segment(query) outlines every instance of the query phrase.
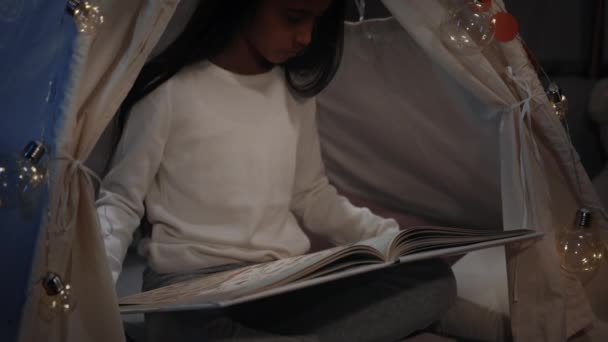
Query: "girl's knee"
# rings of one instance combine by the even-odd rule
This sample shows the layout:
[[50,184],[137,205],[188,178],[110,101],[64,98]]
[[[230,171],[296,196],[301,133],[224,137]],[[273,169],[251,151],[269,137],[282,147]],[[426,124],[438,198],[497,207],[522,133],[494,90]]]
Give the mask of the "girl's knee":
[[438,295],[441,299],[440,307],[442,307],[442,311],[449,309],[455,303],[457,296],[457,284],[455,276],[452,270],[450,265],[443,261],[441,261],[441,272],[440,276],[437,281],[437,285],[435,289]]
[[411,293],[411,295],[418,295],[428,299],[429,304],[441,311],[445,311],[453,305],[457,296],[457,286],[455,277],[450,265],[442,259],[431,259],[402,265],[395,268],[395,272],[393,277],[402,289],[404,293]]

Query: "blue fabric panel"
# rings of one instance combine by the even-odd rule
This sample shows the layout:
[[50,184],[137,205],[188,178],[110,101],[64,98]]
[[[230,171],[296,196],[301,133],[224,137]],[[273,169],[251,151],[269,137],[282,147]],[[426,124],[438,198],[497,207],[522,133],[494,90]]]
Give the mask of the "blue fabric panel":
[[[73,19],[65,12],[66,0],[1,0],[0,5],[0,153],[1,159],[12,158],[29,140],[43,140],[50,149],[54,150],[55,126],[61,115],[60,108],[64,98],[70,63],[77,34]],[[21,207],[0,208],[0,227],[2,234],[0,241],[0,271],[2,278],[0,285],[0,341],[12,341],[16,339],[23,307],[30,285],[37,280],[29,278],[41,223],[49,192],[44,188],[35,206],[34,214],[27,219],[23,218]]]

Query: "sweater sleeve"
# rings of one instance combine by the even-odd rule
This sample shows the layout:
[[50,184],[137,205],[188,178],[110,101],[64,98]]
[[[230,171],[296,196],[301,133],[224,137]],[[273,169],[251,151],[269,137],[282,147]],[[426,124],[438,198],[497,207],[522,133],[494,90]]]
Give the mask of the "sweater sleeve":
[[114,282],[116,282],[121,271],[122,264],[132,239],[133,234],[139,225],[144,212],[144,200],[150,184],[154,179],[161,163],[165,145],[169,135],[172,112],[169,98],[170,80],[136,104],[131,111],[119,143],[114,153],[111,168],[107,175],[103,179],[96,205],[104,240],[107,258]]
[[340,245],[355,242],[377,236],[386,232],[398,229],[398,223],[392,219],[385,219],[375,215],[368,209],[355,207],[344,197],[339,195],[326,176],[321,156],[319,137],[316,122],[316,103],[313,99],[304,104],[310,109],[302,116],[299,135],[296,166],[296,176],[291,208],[294,213],[310,231],[327,237],[334,243]]

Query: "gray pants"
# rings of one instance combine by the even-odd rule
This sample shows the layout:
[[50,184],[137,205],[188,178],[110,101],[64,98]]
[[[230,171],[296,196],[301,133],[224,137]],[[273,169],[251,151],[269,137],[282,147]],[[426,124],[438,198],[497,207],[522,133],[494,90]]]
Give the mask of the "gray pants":
[[[147,314],[145,318],[149,341],[333,341],[379,341],[386,342],[397,341],[415,332],[427,328],[449,309],[456,297],[456,284],[450,266],[443,261],[434,259],[400,265],[366,274],[356,276],[305,289],[239,305],[215,312],[191,311]],[[147,270],[144,276],[144,291],[193,277],[191,275],[163,275]]]

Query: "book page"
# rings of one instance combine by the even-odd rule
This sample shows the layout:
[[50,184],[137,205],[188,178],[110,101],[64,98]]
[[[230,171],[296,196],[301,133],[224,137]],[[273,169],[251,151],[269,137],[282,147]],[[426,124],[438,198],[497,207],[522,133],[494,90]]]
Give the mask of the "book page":
[[254,290],[272,285],[283,279],[291,277],[299,273],[303,276],[306,276],[305,270],[309,267],[345,249],[345,247],[336,247],[329,249],[314,253],[290,258],[282,259],[268,263],[258,264],[246,267],[243,271],[219,285],[216,290],[222,292],[232,292],[237,290],[248,293]]
[[396,258],[419,253],[432,250],[440,250],[495,241],[512,241],[508,239],[521,237],[528,238],[538,236],[535,231],[522,229],[518,230],[500,231],[477,230],[445,227],[419,227],[412,229],[402,231],[394,241],[391,247],[391,258]]
[[327,259],[345,249],[345,247],[337,247],[310,254],[277,260],[272,262],[257,264],[233,270],[213,274],[126,297],[119,301],[119,305],[159,305],[182,302],[207,300],[212,301],[224,300],[238,296],[248,294],[264,288],[300,273],[304,276],[308,268],[317,263]]
[[492,247],[516,243],[532,243],[543,236],[543,233],[531,231],[527,233],[509,237],[487,240],[480,242],[461,244],[437,248],[430,248],[426,250],[422,250],[409,254],[398,256],[399,261],[403,263],[426,259],[434,258],[443,256],[460,255],[472,251],[484,249]]
[[390,231],[379,236],[369,239],[358,242],[353,244],[353,246],[363,246],[370,247],[375,250],[379,252],[384,260],[388,260],[389,253],[390,247],[394,239],[401,233],[398,231]]
[[211,291],[234,276],[243,271],[243,269],[236,269],[217,273],[190,280],[169,285],[153,290],[135,294],[128,296],[119,299],[119,305],[143,305],[156,304],[161,305],[167,303],[177,302],[197,297],[202,294]]

